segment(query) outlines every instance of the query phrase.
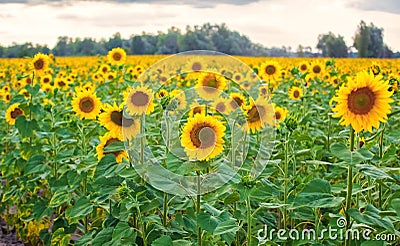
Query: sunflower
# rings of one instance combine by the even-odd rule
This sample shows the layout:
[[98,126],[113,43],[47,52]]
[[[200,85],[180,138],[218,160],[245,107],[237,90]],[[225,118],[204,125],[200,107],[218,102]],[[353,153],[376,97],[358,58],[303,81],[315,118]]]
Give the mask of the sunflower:
[[123,105],[118,106],[115,102],[113,105],[107,104],[104,105],[103,108],[104,111],[100,114],[99,119],[100,124],[110,131],[111,134],[121,136],[123,133],[125,137],[131,138],[136,136],[140,129],[138,120],[126,118],[123,114]]
[[41,86],[41,90],[45,92],[51,92],[55,89],[54,88],[51,84],[42,84]]
[[123,109],[122,105],[118,106],[117,107],[115,101],[113,105],[107,104],[103,105],[103,112],[100,114],[99,119],[100,124],[115,135],[118,135],[122,133],[122,123]]
[[52,81],[52,75],[48,74],[41,76],[40,81],[40,82],[42,86],[46,84],[46,85],[51,83]]
[[259,96],[262,97],[266,98],[269,97],[269,90],[268,86],[261,86],[258,88],[259,92]]
[[69,85],[69,84],[65,78],[56,78],[54,81],[54,87],[59,88],[59,89],[64,91],[68,89]]
[[231,106],[229,104],[229,100],[228,100],[224,98],[219,98],[212,103],[212,107],[213,107],[215,111],[221,114],[226,115],[233,111],[232,110]]
[[279,64],[277,62],[273,61],[268,61],[263,63],[262,63],[260,67],[259,75],[261,75],[264,80],[270,80],[274,81],[275,80],[280,76],[281,76],[281,68]]
[[80,116],[81,119],[85,118],[88,119],[95,119],[96,117],[100,112],[101,106],[101,102],[94,91],[82,91],[77,93],[76,97],[72,100],[72,104],[73,110],[76,114]]
[[110,154],[114,154],[116,157],[116,162],[121,163],[123,158],[124,158],[128,159],[127,154],[125,150],[123,150],[112,152],[104,152],[104,149],[111,144],[117,142],[122,142],[122,137],[118,135],[115,135],[109,132],[102,136],[100,138],[100,144],[96,147],[96,151],[99,162],[105,155]]
[[131,90],[127,97],[127,110],[126,110],[129,114],[134,115],[150,114],[154,110],[153,97],[153,91],[150,89],[146,87],[139,87]]
[[25,99],[29,99],[30,98],[30,94],[29,93],[26,89],[21,89],[18,93],[18,94],[23,95]]
[[125,63],[126,59],[126,51],[121,48],[115,48],[108,52],[107,57],[108,62],[112,64],[113,65],[121,65]]
[[275,112],[274,115],[275,120],[277,124],[278,124],[283,121],[284,121],[284,120],[288,113],[288,110],[286,108],[277,106],[273,103],[274,111]]
[[10,102],[12,98],[11,94],[7,92],[6,91],[3,95],[3,101],[7,102],[5,103],[10,103]]
[[189,118],[183,129],[181,139],[181,143],[189,159],[194,160],[206,161],[219,155],[224,149],[223,145],[224,141],[223,139],[225,132],[225,126],[215,118],[209,115],[205,116],[200,114],[196,114],[193,118]]
[[247,126],[244,127],[247,128],[247,132],[251,132],[250,131],[254,133],[265,127],[266,125],[267,124],[272,126],[275,125],[274,119],[275,117],[274,110],[272,104],[269,103],[267,99],[259,97],[256,101],[251,101],[251,102],[246,111],[247,121]]
[[163,98],[167,96],[168,96],[168,91],[164,89],[160,89],[156,94],[156,98],[159,99]]
[[295,100],[300,100],[300,99],[303,95],[303,91],[300,87],[294,86],[290,88],[288,92],[289,92],[289,95],[290,99]]
[[187,72],[200,72],[204,70],[205,70],[205,63],[204,59],[198,56],[194,56],[196,57],[193,57],[187,61],[184,67],[184,71]]
[[200,105],[199,103],[195,102],[191,105],[190,104],[189,118],[191,118],[195,116],[197,114],[205,115],[206,114],[205,112],[206,110],[205,105]]
[[27,77],[23,79],[23,80],[26,86],[27,85],[29,85],[27,84],[32,85],[32,81],[31,77]]
[[111,70],[109,65],[105,64],[102,64],[99,69],[100,72],[104,75]]
[[234,73],[232,76],[231,80],[232,80],[237,83],[241,83],[242,82],[244,78],[242,74],[237,72],[238,73]]
[[320,77],[325,74],[325,64],[322,64],[324,63],[317,61],[315,61],[311,63],[310,68],[310,72],[313,77]]
[[37,53],[33,58],[30,64],[31,68],[35,73],[39,75],[44,73],[48,68],[49,64],[49,58],[48,56],[41,53]]
[[212,100],[218,98],[218,97],[224,89],[226,85],[226,78],[218,74],[212,73],[203,73],[198,80],[197,84],[195,88],[195,89],[199,96],[206,100]]
[[300,62],[299,65],[299,71],[304,74],[308,71],[309,65],[310,64],[306,61],[304,60]]
[[239,107],[243,109],[244,109],[247,103],[246,99],[242,94],[238,92],[235,92],[230,94],[230,100],[229,105],[232,111],[236,110]]
[[117,73],[115,72],[110,71],[108,72],[104,75],[104,78],[109,81],[113,80],[117,77]]
[[18,103],[14,103],[16,104],[13,104],[7,108],[5,117],[6,121],[7,122],[11,125],[14,125],[17,117],[21,115],[24,115],[24,111],[20,108]]
[[385,122],[387,119],[387,114],[391,112],[391,106],[388,104],[394,101],[390,98],[392,94],[389,90],[389,86],[388,81],[383,81],[381,76],[379,75],[375,77],[373,73],[364,72],[357,73],[356,78],[348,81],[345,85],[341,86],[337,92],[337,95],[332,99],[337,103],[332,110],[335,112],[334,117],[341,118],[339,123],[346,126],[351,125],[355,132],[359,132],[365,130],[372,132],[372,127],[379,128],[380,122]]
[[140,121],[137,119],[127,118],[123,113],[122,115],[122,130],[123,136],[124,138],[129,140],[136,137],[137,135],[140,131]]
[[169,105],[168,106],[168,110],[172,112],[169,113],[173,113],[173,111],[177,110],[181,110],[186,108],[187,104],[186,99],[186,95],[182,90],[176,89],[169,93],[171,100]]

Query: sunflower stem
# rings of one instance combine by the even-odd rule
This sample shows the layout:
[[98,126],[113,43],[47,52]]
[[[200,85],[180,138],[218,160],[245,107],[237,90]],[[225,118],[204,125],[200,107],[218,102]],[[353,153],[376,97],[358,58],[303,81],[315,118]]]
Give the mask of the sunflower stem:
[[[86,139],[84,128],[84,125],[82,121],[79,121],[80,124],[78,124],[80,132],[81,138],[80,136],[83,154],[82,157],[82,162],[84,162],[83,156],[87,156]],[[86,197],[87,193],[87,173],[85,170],[82,182],[82,191],[84,196]],[[84,219],[84,223],[85,233],[88,233],[88,215],[86,215]],[[57,167],[57,165],[55,165],[55,173],[57,173],[58,172]]]
[[140,121],[140,164],[143,165],[144,163],[144,119],[145,115],[144,112],[141,116]]
[[[384,135],[385,125],[384,123],[382,130],[380,134],[379,141],[379,158],[382,159],[383,155],[383,149]],[[377,183],[378,187],[378,208],[381,208],[382,206],[382,185],[379,183]],[[379,168],[380,164],[380,162],[378,165]]]
[[232,125],[231,140],[231,159],[232,167],[234,170],[235,166],[235,152],[234,139],[235,127],[235,123],[236,121],[234,120]]
[[164,193],[163,202],[163,226],[166,227],[167,225],[167,220],[168,204],[168,195],[165,191]]
[[[30,121],[32,121],[32,117],[33,118],[31,109],[30,107],[29,114]],[[29,105],[31,106],[33,99],[32,93],[31,95],[30,93],[30,98]],[[35,73],[33,71],[32,76],[32,84],[33,86],[33,82],[35,77]],[[32,137],[29,137],[30,146],[32,146]]]
[[[201,178],[200,173],[201,172],[197,171],[197,195],[196,210],[196,214],[198,217],[200,213],[201,197]],[[200,226],[198,224],[198,246],[201,246],[202,244],[202,230]]]
[[[352,189],[353,181],[352,168],[352,164],[351,162],[348,166],[347,183],[347,187],[346,206],[345,214],[346,222],[346,232],[350,227],[350,217],[348,213],[348,212],[351,207]],[[354,149],[354,140],[355,136],[354,134],[354,130],[351,126],[350,129],[350,151],[352,152]],[[345,246],[349,246],[350,244],[350,238],[346,238],[348,239],[345,239]]]
[[328,126],[327,141],[327,151],[330,152],[330,140],[331,124],[331,118],[328,113]]
[[247,245],[250,246],[251,244],[251,240],[252,230],[251,226],[252,222],[251,205],[250,196],[249,193],[246,200],[247,219],[247,224],[248,222],[247,229]]
[[285,153],[284,172],[284,194],[283,201],[284,199],[283,216],[283,227],[285,230],[287,226],[286,221],[287,223],[287,207],[286,209],[288,190],[288,174],[289,170],[288,151],[288,139],[289,133],[285,133],[285,138],[284,149]]

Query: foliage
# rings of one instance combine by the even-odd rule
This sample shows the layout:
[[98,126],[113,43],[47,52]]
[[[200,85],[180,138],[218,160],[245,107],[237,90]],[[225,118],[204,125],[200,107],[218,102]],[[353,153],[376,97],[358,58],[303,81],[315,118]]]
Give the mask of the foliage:
[[[100,143],[99,137],[108,131],[96,120],[80,119],[72,110],[71,102],[76,90],[92,86],[103,104],[122,103],[122,92],[133,84],[143,70],[166,56],[129,56],[125,64],[120,66],[110,65],[104,57],[54,58],[47,72],[53,76],[49,87],[44,87],[39,77],[33,75],[27,59],[0,59],[1,114],[5,115],[6,109],[14,103],[19,103],[26,114],[17,118],[15,125],[10,125],[4,120],[0,121],[0,205],[0,214],[16,231],[21,239],[34,245],[170,245],[197,245],[198,227],[202,230],[202,245],[249,245],[258,245],[258,231],[266,225],[276,230],[291,228],[322,231],[331,227],[340,231],[337,221],[345,216],[346,180],[346,169],[350,164],[354,171],[352,203],[348,211],[350,228],[362,230],[373,227],[373,234],[394,234],[396,238],[386,242],[354,240],[353,245],[397,245],[400,227],[400,170],[399,93],[394,93],[391,113],[387,122],[371,133],[363,132],[356,135],[356,149],[349,151],[349,130],[339,125],[337,119],[332,118],[330,102],[338,86],[353,78],[355,73],[379,67],[376,71],[391,83],[391,91],[398,91],[400,65],[398,61],[373,59],[305,59],[238,57],[262,77],[261,65],[272,60],[282,67],[278,76],[264,85],[273,93],[272,102],[289,110],[289,115],[277,127],[271,159],[261,175],[255,179],[249,175],[238,179],[233,178],[224,186],[201,197],[201,213],[196,213],[195,198],[165,194],[146,183],[135,171],[127,160],[118,163],[114,153],[124,149],[122,145],[110,145],[105,156],[98,160],[95,147]],[[158,125],[163,105],[156,105],[153,113],[145,121],[153,128],[149,140],[153,148],[160,148],[161,139]],[[324,238],[306,239],[297,241],[288,239],[287,245],[342,245],[345,240]],[[192,168],[178,161],[172,156],[160,154],[167,164],[178,170]],[[288,90],[294,86],[301,87],[305,94],[298,100],[289,99]],[[323,64],[323,74],[311,76],[312,64]],[[259,149],[249,149],[249,165],[253,164]],[[178,87],[184,88],[195,82],[184,76]],[[270,245],[280,245],[284,243],[275,233]],[[57,87],[57,78],[69,81],[67,87]],[[171,36],[163,38],[175,41],[174,30],[170,30]],[[305,72],[298,70],[303,63],[309,66]],[[143,47],[156,43],[146,38]],[[107,64],[111,71],[104,72],[99,68]],[[251,133],[249,139],[257,142],[257,134]],[[116,73],[112,79],[106,76],[109,72]],[[10,101],[4,96],[8,91],[11,96]],[[28,77],[32,78],[33,83],[25,83]],[[176,89],[174,84],[167,89]]]

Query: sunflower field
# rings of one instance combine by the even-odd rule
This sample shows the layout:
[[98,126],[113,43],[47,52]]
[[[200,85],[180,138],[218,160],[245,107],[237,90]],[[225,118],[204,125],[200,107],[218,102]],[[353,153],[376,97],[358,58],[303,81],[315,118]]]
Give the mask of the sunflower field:
[[378,59],[350,59],[235,57],[209,52],[190,52],[173,56],[127,56],[122,48],[114,48],[104,57],[55,57],[51,54],[36,54],[33,58],[15,59],[0,59],[0,112],[4,117],[0,124],[0,218],[6,222],[4,233],[15,232],[19,239],[30,245],[163,245],[169,246],[204,245],[400,245],[400,102],[398,88],[400,77],[400,60]]

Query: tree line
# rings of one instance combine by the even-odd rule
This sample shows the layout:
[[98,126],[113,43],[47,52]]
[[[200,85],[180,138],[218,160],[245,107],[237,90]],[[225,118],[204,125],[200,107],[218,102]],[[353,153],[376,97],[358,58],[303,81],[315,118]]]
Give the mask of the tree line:
[[[295,51],[289,46],[276,47],[268,48],[260,44],[253,43],[248,37],[237,32],[229,29],[226,24],[214,25],[207,23],[200,26],[186,27],[185,32],[173,26],[166,32],[160,32],[153,34],[143,32],[139,35],[133,35],[127,39],[122,38],[119,32],[108,39],[102,39],[98,41],[92,38],[77,38],[73,39],[66,36],[59,37],[54,48],[50,48],[46,45],[34,44],[28,42],[21,44],[14,43],[7,47],[0,46],[0,57],[8,57],[6,58],[31,56],[39,52],[44,53],[52,53],[57,56],[85,56],[104,55],[113,48],[118,47],[124,48],[129,55],[157,54],[172,54],[185,51],[194,50],[212,50],[221,52],[232,55],[245,56],[299,57],[356,57],[378,57],[382,58],[389,57],[400,57],[399,52],[395,53],[383,42],[383,29],[375,26],[372,22],[369,26],[363,21],[361,21],[355,33],[353,46],[347,47],[343,36],[334,34],[331,32],[319,35],[315,52],[310,46],[305,46],[299,45]],[[355,48],[357,52],[353,51]]]

